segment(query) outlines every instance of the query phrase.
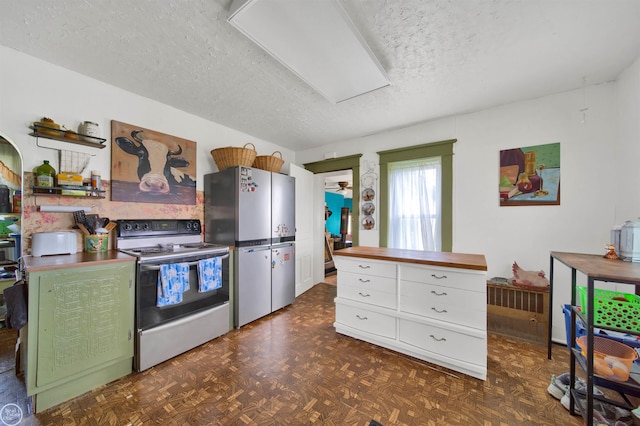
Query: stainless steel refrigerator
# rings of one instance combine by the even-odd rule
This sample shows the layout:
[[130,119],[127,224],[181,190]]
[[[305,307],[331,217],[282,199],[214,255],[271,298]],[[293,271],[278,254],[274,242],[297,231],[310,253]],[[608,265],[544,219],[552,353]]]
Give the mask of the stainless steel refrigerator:
[[292,303],[295,297],[295,179],[289,176],[248,167],[239,166],[204,176],[205,208],[205,241],[234,247],[233,266],[233,291],[234,327],[240,327]]

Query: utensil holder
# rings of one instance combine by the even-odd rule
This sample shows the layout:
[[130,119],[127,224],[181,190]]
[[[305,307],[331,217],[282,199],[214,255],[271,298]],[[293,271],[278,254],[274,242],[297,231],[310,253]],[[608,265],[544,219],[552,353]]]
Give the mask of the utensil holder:
[[106,252],[108,248],[108,234],[102,234],[98,235],[94,234],[92,235],[86,235],[84,238],[85,251],[89,253],[93,253]]

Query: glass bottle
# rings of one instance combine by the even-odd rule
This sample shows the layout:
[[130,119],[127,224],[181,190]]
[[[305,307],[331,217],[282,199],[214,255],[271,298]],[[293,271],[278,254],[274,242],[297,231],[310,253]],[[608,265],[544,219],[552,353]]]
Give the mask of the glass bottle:
[[56,170],[50,165],[48,160],[44,160],[43,164],[39,166],[36,170],[36,186],[40,187],[37,192],[44,193],[54,193],[53,189],[55,181]]
[[526,193],[531,192],[533,188],[533,185],[527,174],[523,172],[524,173],[520,173],[518,180],[516,184],[518,188],[521,192]]

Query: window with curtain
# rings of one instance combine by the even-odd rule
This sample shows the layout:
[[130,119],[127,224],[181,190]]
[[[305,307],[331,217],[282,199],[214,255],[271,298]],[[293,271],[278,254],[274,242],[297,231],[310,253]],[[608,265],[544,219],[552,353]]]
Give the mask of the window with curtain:
[[388,163],[389,204],[388,209],[389,214],[388,247],[393,248],[436,251],[441,251],[442,246],[441,237],[441,194],[442,188],[441,157],[419,159]]
[[[414,244],[413,238],[420,239],[423,244],[433,238],[436,251],[450,252],[452,248],[453,232],[452,214],[453,200],[453,149],[456,138],[419,145],[415,145],[377,152],[380,160],[380,194],[379,203],[380,247],[412,247],[407,244]],[[393,166],[401,170],[406,165],[408,171],[421,162],[426,162],[424,173],[426,177],[417,179],[426,185],[426,189],[408,182],[397,181],[393,184],[396,189],[392,189],[390,173]],[[390,228],[393,221],[396,228],[405,229],[409,228],[408,223],[413,222],[410,226],[421,227],[419,234],[414,237],[415,232],[393,230],[394,243],[389,242],[392,234]],[[428,173],[436,173],[436,187],[429,189],[430,182],[434,182]],[[428,164],[439,159],[438,172],[428,170],[436,167]],[[433,225],[431,238],[428,235],[428,222]],[[402,179],[408,178],[412,173],[398,171],[403,175],[407,174]],[[424,204],[413,204],[418,200],[429,200]],[[402,214],[395,212],[399,208],[409,211]],[[392,201],[391,196],[394,191],[396,199]],[[428,245],[422,250],[431,250]],[[424,213],[426,208],[430,209],[428,213]],[[392,215],[401,214],[393,219]]]

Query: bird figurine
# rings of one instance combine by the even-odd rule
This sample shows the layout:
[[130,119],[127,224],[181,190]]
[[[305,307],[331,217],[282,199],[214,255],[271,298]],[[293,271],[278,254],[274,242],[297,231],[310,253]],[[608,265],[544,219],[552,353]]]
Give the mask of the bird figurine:
[[513,276],[512,282],[514,286],[538,290],[549,290],[549,282],[545,275],[545,271],[525,271],[514,261],[512,266]]

